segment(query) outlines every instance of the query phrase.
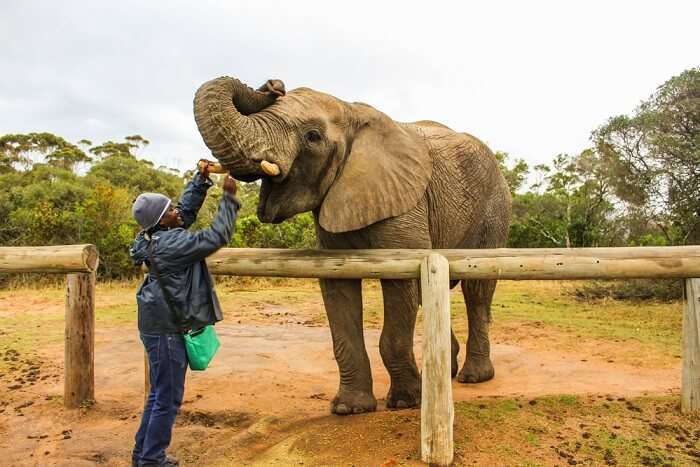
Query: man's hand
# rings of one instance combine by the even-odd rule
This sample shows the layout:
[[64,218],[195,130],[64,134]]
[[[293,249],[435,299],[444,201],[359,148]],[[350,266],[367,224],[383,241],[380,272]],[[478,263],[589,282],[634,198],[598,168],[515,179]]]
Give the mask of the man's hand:
[[208,178],[209,174],[209,169],[211,162],[205,159],[200,159],[198,163],[198,167],[200,175],[204,178]]
[[227,193],[232,196],[235,196],[237,191],[237,186],[236,181],[232,176],[228,175],[226,175],[223,185],[223,191]]

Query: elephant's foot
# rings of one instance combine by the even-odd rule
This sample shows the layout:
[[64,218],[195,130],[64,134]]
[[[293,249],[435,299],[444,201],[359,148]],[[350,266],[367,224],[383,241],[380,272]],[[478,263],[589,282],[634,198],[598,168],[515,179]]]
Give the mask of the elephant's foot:
[[462,383],[477,383],[487,381],[494,377],[494,368],[489,357],[470,357],[468,356],[462,369],[457,376],[457,380]]
[[341,388],[335,397],[331,402],[331,413],[339,415],[349,415],[375,411],[377,402],[375,398],[371,392],[345,389]]
[[401,409],[417,407],[421,405],[421,381],[419,377],[408,384],[397,385],[392,383],[386,401],[386,407],[390,409]]

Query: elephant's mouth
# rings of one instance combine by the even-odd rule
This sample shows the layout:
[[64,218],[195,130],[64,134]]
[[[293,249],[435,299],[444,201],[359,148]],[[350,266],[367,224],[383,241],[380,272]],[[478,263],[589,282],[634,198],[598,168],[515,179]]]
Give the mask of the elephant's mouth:
[[272,185],[273,182],[268,178],[264,178],[262,182],[259,197],[259,202],[257,210],[257,215],[261,222],[277,224],[284,221],[285,217],[278,215],[279,207],[275,204],[270,202],[270,197]]

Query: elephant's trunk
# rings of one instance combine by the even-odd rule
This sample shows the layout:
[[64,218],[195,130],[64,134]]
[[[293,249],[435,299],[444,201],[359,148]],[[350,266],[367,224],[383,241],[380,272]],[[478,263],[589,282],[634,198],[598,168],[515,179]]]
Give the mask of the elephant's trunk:
[[265,160],[265,155],[271,148],[265,131],[260,122],[249,116],[262,110],[273,103],[277,97],[285,94],[284,85],[280,80],[271,80],[256,91],[236,79],[228,77],[222,77],[204,83],[196,92],[194,100],[194,115],[199,130],[205,143],[212,153],[233,175],[245,180],[250,181],[270,174],[270,166],[262,167],[260,162]]

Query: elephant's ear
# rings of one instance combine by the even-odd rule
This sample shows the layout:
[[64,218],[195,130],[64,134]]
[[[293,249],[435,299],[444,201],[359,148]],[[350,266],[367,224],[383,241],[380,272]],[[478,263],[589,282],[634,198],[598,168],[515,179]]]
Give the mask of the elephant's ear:
[[320,225],[327,231],[335,233],[345,232],[359,229],[379,221],[402,214],[415,207],[424,194],[431,176],[432,168],[432,160],[427,146],[420,136],[405,129],[383,114],[373,109],[373,117],[358,129],[344,165],[328,192],[321,207],[319,219]]

